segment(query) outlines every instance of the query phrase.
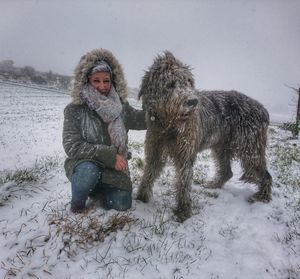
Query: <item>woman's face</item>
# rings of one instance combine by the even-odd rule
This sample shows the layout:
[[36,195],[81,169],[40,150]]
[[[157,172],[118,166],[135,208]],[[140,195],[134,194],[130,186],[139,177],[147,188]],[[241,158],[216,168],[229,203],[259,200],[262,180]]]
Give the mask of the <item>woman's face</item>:
[[111,88],[112,83],[111,82],[110,73],[106,72],[96,72],[89,77],[89,81],[90,85],[94,87],[98,91],[102,94],[106,96],[107,96]]

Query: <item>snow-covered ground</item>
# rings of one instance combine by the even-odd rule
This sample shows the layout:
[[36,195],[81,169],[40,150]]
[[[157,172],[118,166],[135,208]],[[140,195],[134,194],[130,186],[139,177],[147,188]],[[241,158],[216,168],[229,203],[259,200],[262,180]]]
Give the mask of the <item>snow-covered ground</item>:
[[[256,190],[255,186],[239,182],[240,168],[238,162],[233,164],[234,176],[220,191],[203,188],[204,181],[213,174],[213,165],[209,152],[198,155],[192,192],[193,202],[193,216],[183,223],[176,222],[173,212],[174,205],[174,169],[170,163],[155,185],[153,200],[147,205],[134,200],[132,209],[125,213],[104,210],[95,202],[91,200],[87,214],[72,215],[69,211],[70,203],[70,184],[64,174],[63,165],[65,156],[61,142],[63,109],[70,100],[69,96],[51,92],[0,84],[0,236],[0,278],[132,278],[212,278],[244,278],[300,278],[300,168],[299,139],[290,139],[290,133],[271,126],[269,133],[268,164],[274,181],[272,201],[268,204],[256,203],[251,205],[245,200]],[[144,131],[131,131],[129,135],[130,148],[133,154],[130,166],[134,188],[134,198],[142,173],[141,164],[143,157]]]

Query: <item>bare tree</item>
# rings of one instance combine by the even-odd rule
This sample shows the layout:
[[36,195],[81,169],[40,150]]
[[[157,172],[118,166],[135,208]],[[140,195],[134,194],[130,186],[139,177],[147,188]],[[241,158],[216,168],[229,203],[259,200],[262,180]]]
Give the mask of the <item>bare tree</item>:
[[29,66],[25,66],[22,70],[23,74],[26,76],[30,77],[30,78],[36,75],[36,71],[33,67]]
[[4,60],[0,62],[0,70],[4,71],[8,71],[11,72],[13,70],[14,66],[14,61],[12,60]]
[[289,87],[294,90],[298,96],[297,104],[296,119],[295,123],[292,125],[294,126],[292,130],[293,136],[298,137],[300,128],[300,86],[297,90],[297,88]]
[[299,126],[300,122],[300,86],[298,89],[298,93],[297,91],[298,95],[298,99],[297,108],[296,121],[298,124]]
[[300,125],[300,87],[299,87],[297,92],[298,94],[297,110],[296,117],[296,135],[294,136],[298,136],[299,135]]

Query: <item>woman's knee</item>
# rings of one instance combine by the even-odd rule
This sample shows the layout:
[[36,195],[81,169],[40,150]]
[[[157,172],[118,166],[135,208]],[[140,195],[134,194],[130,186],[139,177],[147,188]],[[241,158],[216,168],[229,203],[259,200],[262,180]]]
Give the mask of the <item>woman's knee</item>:
[[87,196],[96,186],[101,180],[101,168],[91,162],[84,162],[76,166],[73,173],[71,182],[72,186],[72,190],[73,198],[77,199],[78,198],[82,199],[83,198],[87,198]]
[[100,180],[101,178],[101,168],[98,167],[98,166],[91,162],[85,162],[81,163],[75,167],[73,172],[72,179],[74,178],[82,181],[88,184],[91,182],[96,182]]
[[132,195],[131,191],[123,190],[125,189],[114,188],[110,188],[106,190],[106,193],[104,199],[104,207],[107,209],[114,209],[118,211],[124,211],[131,208],[132,202]]

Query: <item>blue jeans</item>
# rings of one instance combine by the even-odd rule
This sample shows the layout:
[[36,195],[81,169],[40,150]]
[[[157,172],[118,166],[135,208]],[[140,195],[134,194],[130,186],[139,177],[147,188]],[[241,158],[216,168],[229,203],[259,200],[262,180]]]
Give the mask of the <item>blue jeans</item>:
[[131,192],[117,187],[112,187],[111,185],[103,184],[101,181],[102,169],[93,163],[88,161],[81,163],[75,167],[71,180],[72,193],[71,208],[78,207],[84,209],[86,200],[87,200],[88,196],[92,197],[100,194],[103,199],[103,204],[105,209],[114,209],[120,211],[125,211],[131,207],[132,201]]

